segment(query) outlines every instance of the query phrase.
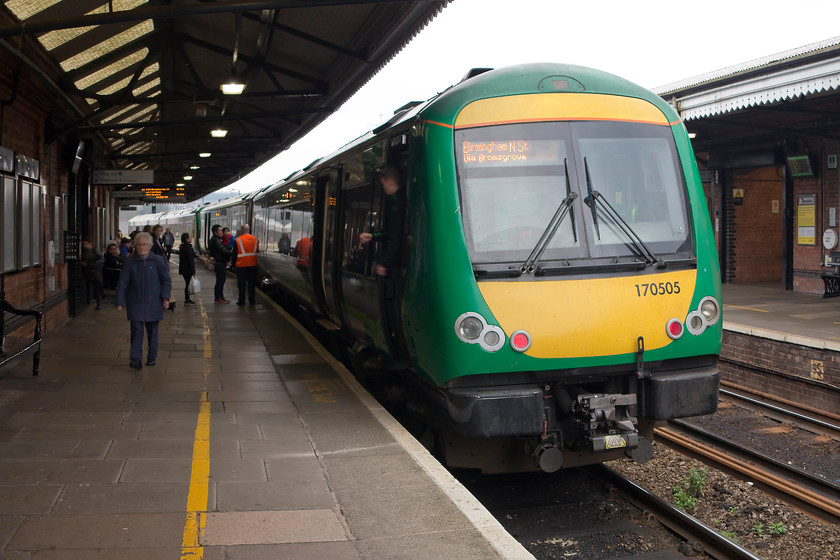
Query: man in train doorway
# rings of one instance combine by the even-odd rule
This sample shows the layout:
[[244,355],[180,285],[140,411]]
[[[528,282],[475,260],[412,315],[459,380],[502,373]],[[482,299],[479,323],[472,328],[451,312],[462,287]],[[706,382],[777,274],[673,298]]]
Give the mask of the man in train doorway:
[[248,224],[242,225],[238,235],[235,239],[232,262],[236,269],[238,280],[238,296],[237,305],[243,306],[245,303],[246,285],[250,305],[255,305],[255,296],[257,276],[257,254],[259,247],[259,242],[254,236],[250,234],[250,228]]
[[224,285],[226,280],[227,268],[227,264],[231,256],[231,251],[224,246],[221,239],[223,234],[221,225],[216,224],[211,227],[212,236],[208,244],[208,249],[210,254],[214,261],[214,270],[216,277],[214,292],[215,303],[222,304],[230,303],[224,297]]
[[399,276],[400,256],[400,251],[402,243],[403,221],[405,210],[405,198],[400,189],[400,180],[399,171],[394,167],[386,167],[379,173],[379,180],[385,194],[382,223],[380,231],[373,233],[362,233],[359,237],[360,242],[364,244],[372,240],[381,243],[380,257],[375,267],[376,274],[383,277],[388,276],[395,278]]

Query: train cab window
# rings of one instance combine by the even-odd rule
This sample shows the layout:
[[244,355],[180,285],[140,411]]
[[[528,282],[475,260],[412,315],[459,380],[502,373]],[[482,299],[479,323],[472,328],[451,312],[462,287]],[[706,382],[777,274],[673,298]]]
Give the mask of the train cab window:
[[[572,163],[568,127],[551,124],[508,125],[456,131],[456,151],[463,217],[472,260],[476,263],[521,262],[527,258],[568,196],[569,189],[574,183],[566,173]],[[580,210],[568,212],[547,244],[544,252],[545,258],[572,258],[582,256],[580,237]]]
[[[561,266],[572,266],[596,259],[650,260],[646,254],[648,249],[656,255],[683,253],[690,254],[692,250],[684,183],[670,127],[643,123],[595,122],[548,122],[502,125],[456,130],[456,156],[463,222],[471,257],[474,263],[502,263],[527,264],[532,255],[539,253],[539,262],[554,261]],[[642,240],[643,247],[632,238],[633,234]]]
[[578,170],[582,182],[581,189],[585,194],[591,189],[598,192],[606,203],[588,214],[592,256],[606,256],[625,254],[636,250],[628,245],[627,235],[606,214],[606,210],[613,210],[644,242],[656,254],[673,254],[691,251],[684,183],[672,134],[668,127],[635,123],[576,123],[573,129],[577,146]]

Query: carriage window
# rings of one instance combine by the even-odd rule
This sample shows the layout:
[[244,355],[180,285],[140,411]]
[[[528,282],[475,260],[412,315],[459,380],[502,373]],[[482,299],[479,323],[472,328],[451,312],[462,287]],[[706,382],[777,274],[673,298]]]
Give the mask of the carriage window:
[[344,199],[344,220],[342,268],[346,271],[361,274],[367,274],[370,270],[370,243],[364,244],[359,243],[359,235],[364,232],[369,232],[371,228],[372,213],[371,209],[372,187],[369,185],[347,190],[343,193]]

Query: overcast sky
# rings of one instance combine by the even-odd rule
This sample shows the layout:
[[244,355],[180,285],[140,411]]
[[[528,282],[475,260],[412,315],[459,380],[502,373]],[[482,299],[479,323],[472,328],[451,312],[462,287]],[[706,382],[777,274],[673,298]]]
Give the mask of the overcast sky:
[[706,0],[702,2],[674,2],[599,0],[571,2],[564,0],[453,0],[414,40],[344,106],[302,140],[226,190],[248,192],[261,188],[303,167],[385,121],[399,107],[411,100],[425,100],[455,83],[472,67],[499,67],[530,62],[560,62],[588,66],[613,73],[648,88],[652,88],[830,38],[840,35],[840,0],[799,0],[782,4],[737,0]]

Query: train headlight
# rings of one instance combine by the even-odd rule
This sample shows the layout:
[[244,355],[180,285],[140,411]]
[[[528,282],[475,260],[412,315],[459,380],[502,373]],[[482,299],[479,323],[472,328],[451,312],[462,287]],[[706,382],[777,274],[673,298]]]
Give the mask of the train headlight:
[[462,319],[458,326],[459,336],[466,341],[474,341],[478,339],[484,326],[480,320],[473,316],[467,316]]
[[699,311],[694,311],[687,316],[686,323],[686,327],[689,332],[693,335],[698,335],[702,333],[705,329],[707,325],[703,316]]
[[719,304],[715,298],[711,296],[705,296],[700,302],[697,309],[688,314],[685,321],[685,328],[693,335],[700,335],[709,327],[717,323],[721,317]]
[[474,312],[465,312],[455,320],[455,332],[459,339],[469,344],[477,344],[486,351],[491,352],[496,352],[505,344],[505,335],[501,328],[497,326],[487,324],[486,320],[479,314]]
[[718,321],[720,314],[718,303],[713,297],[707,296],[701,300],[699,308],[708,325],[713,325]]

